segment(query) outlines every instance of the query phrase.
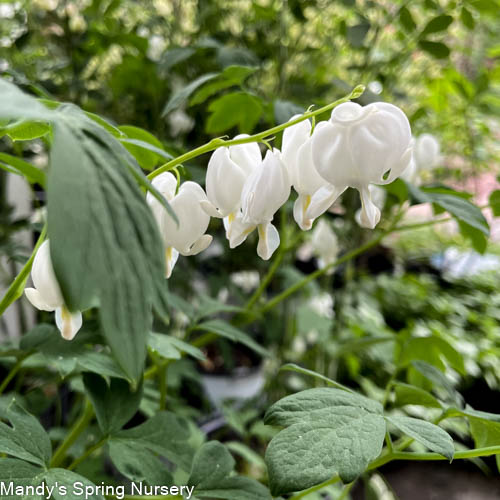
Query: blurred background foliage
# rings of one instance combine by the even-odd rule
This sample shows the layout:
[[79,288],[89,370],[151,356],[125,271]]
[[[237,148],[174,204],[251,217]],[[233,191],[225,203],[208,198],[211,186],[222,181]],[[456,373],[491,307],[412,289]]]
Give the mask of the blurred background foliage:
[[[130,138],[142,140],[175,155],[200,145],[215,136],[259,131],[288,120],[292,115],[337,99],[360,82],[368,86],[360,104],[384,100],[401,106],[409,116],[415,136],[429,131],[440,139],[444,161],[424,179],[429,182],[449,182],[480,198],[478,179],[483,171],[497,176],[500,147],[500,47],[499,0],[418,0],[414,1],[324,0],[56,0],[4,1],[0,2],[0,72],[25,89],[45,99],[72,102],[113,122]],[[423,404],[429,420],[439,400],[456,402],[460,391],[475,408],[499,413],[500,335],[500,273],[495,260],[486,273],[471,276],[470,268],[478,255],[468,254],[467,272],[445,266],[450,251],[467,252],[470,244],[455,233],[426,228],[404,233],[369,254],[339,268],[246,330],[273,352],[264,369],[274,376],[267,381],[267,398],[244,408],[222,407],[225,426],[207,423],[214,437],[226,441],[234,453],[241,455],[253,475],[265,474],[262,461],[254,452],[271,436],[258,417],[267,404],[290,392],[310,386],[315,380],[289,373],[274,379],[277,368],[284,362],[300,364],[376,397],[392,375],[401,383],[391,405]],[[252,242],[229,252],[219,224],[213,221],[210,232],[218,236],[210,249],[196,257],[181,258],[169,283],[175,307],[169,332],[182,338],[196,314],[193,309],[225,318],[223,309],[204,298],[241,306],[258,284],[269,264],[257,259]],[[248,349],[221,341],[204,348],[210,360],[204,364],[183,360],[169,364],[169,388],[174,394],[170,407],[186,415],[206,419],[209,403],[198,404],[203,392],[199,372],[228,373],[241,366],[251,368],[261,365],[260,357]],[[291,212],[290,202],[282,212],[281,229],[301,252],[287,252],[282,268],[267,287],[268,297],[318,268],[318,259],[307,250],[308,236],[285,224],[285,214]],[[354,215],[359,203],[348,191],[334,213],[325,215],[339,238],[340,252],[366,240],[368,232],[357,227]],[[15,223],[26,228],[27,220],[11,220],[7,204],[2,211],[0,240],[4,254],[21,261],[30,253],[10,243]],[[42,131],[38,141],[27,143],[4,141],[0,149],[11,148],[43,167],[45,143]],[[183,166],[182,175],[203,183],[207,155]],[[159,155],[128,146],[146,171],[164,162]],[[147,384],[141,409],[146,415],[159,398],[157,390]],[[429,364],[448,377],[440,381],[429,375]],[[47,401],[31,390],[32,403],[47,407]],[[452,431],[468,440],[458,423]],[[43,202],[43,193],[38,189],[35,206]],[[428,391],[426,396],[407,388],[411,386]],[[499,254],[494,241],[487,251]],[[388,198],[386,216],[395,202]]]

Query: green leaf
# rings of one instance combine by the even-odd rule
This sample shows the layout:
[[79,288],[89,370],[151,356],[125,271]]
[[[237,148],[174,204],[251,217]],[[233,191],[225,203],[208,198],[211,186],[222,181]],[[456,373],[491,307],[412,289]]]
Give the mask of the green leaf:
[[314,377],[325,382],[330,385],[339,389],[349,392],[354,393],[351,389],[323,375],[308,369],[304,368],[292,363],[288,363],[280,367],[280,371],[291,371]]
[[453,438],[443,429],[432,423],[419,419],[403,416],[385,416],[386,420],[390,422],[405,434],[413,438],[417,441],[425,446],[432,451],[440,454],[452,461],[454,454]]
[[252,479],[246,477],[236,476],[229,476],[233,471],[235,465],[235,461],[224,445],[217,441],[211,441],[202,445],[194,457],[191,473],[187,484],[195,487],[195,495],[202,498],[207,497],[213,499],[242,500],[272,500],[269,491],[263,485]]
[[196,325],[196,330],[206,331],[226,338],[235,342],[242,343],[262,356],[267,357],[270,355],[268,351],[257,343],[248,335],[246,333],[222,320],[216,319],[199,323],[201,324]]
[[461,10],[460,17],[461,21],[464,26],[470,30],[474,29],[475,26],[475,22],[473,17],[470,11],[464,6],[463,6]]
[[0,120],[27,120],[34,121],[51,122],[54,117],[54,112],[43,105],[35,98],[23,92],[13,84],[0,77]]
[[154,454],[147,448],[139,445],[129,440],[111,440],[109,443],[109,452],[111,460],[120,473],[132,481],[137,482],[146,482],[151,485],[171,485],[173,482],[173,478],[166,465]]
[[447,45],[442,42],[438,42],[426,40],[419,40],[418,44],[420,48],[434,57],[438,59],[443,59],[448,58],[450,54],[450,50]]
[[52,453],[50,440],[48,435],[36,418],[21,407],[14,400],[9,406],[6,411],[1,413],[0,417],[9,421],[11,425],[0,422],[0,453],[5,453],[14,457],[31,462],[38,465],[43,466],[49,463]]
[[[32,485],[37,480],[35,480],[44,470],[43,468],[33,465],[22,460],[7,458],[0,458],[0,482],[4,484],[6,489],[6,493],[13,493],[2,495],[2,500],[20,500],[18,499],[35,500],[19,494],[16,494],[16,487],[21,489],[17,491],[25,491],[23,487]],[[13,487],[12,491],[9,490],[11,482]]]
[[199,77],[175,93],[169,100],[166,104],[163,110],[162,115],[164,117],[174,110],[178,108],[190,97],[193,92],[207,82],[217,77],[220,73],[209,73]]
[[104,497],[98,493],[91,493],[91,491],[96,491],[96,487],[94,483],[82,476],[71,471],[64,469],[54,468],[47,471],[43,477],[49,488],[54,488],[51,499],[56,500],[80,500],[84,498],[88,500],[104,500]]
[[44,187],[45,183],[45,172],[22,159],[2,152],[0,152],[0,167],[5,166],[11,167],[8,170],[13,173],[23,176],[31,183],[37,183]]
[[231,65],[225,68],[221,74],[213,81],[204,86],[199,90],[196,93],[190,100],[190,105],[196,105],[202,103],[208,99],[208,98],[221,90],[236,86],[241,86],[245,80],[257,70],[256,67]]
[[468,417],[471,432],[476,448],[482,447],[497,446],[500,442],[500,422],[495,422],[484,419],[472,417]]
[[20,345],[23,350],[36,350],[42,358],[42,364],[55,369],[64,377],[75,371],[87,371],[99,374],[105,377],[115,377],[127,379],[127,376],[112,357],[106,351],[96,351],[93,345],[101,340],[93,332],[83,329],[73,341],[69,342],[63,339],[54,325],[40,324],[35,327],[27,334],[22,337]]
[[223,312],[236,313],[241,313],[246,310],[242,307],[236,306],[222,302],[205,295],[201,295],[199,298],[199,302],[197,306],[196,312],[193,317],[194,321],[198,321],[203,318],[209,316]]
[[186,60],[193,55],[196,51],[195,49],[188,47],[175,47],[166,51],[163,55],[160,63],[162,70],[168,70],[177,64]]
[[84,310],[94,305],[98,297],[100,304],[99,315],[104,335],[120,365],[133,382],[137,382],[143,370],[146,347],[146,337],[152,321],[152,307],[165,314],[164,252],[162,240],[155,221],[136,180],[147,182],[124,147],[103,129],[74,108],[63,109],[55,126],[48,186],[48,215],[52,262],[66,303],[71,310]]
[[117,127],[127,137],[121,137],[120,141],[133,156],[141,167],[147,170],[151,170],[157,165],[160,160],[169,161],[174,157],[165,151],[162,144],[155,136],[140,128],[128,125]]
[[453,20],[453,16],[443,14],[436,17],[430,20],[421,32],[420,36],[424,36],[430,34],[447,30],[450,25],[452,24]]
[[500,190],[494,190],[490,195],[489,200],[489,204],[495,217],[499,217],[500,215]]
[[406,6],[402,6],[399,11],[399,19],[401,24],[405,30],[409,33],[413,32],[417,26],[410,11]]
[[83,373],[83,379],[85,390],[94,408],[99,426],[104,436],[118,431],[132,418],[137,411],[142,397],[142,385],[134,392],[126,381],[116,378],[112,378],[109,384],[99,375],[88,373]]
[[[126,465],[131,461],[136,462],[133,457],[134,453],[147,452],[160,455],[168,459],[185,471],[190,471],[193,455],[193,451],[188,442],[191,434],[187,421],[169,412],[161,412],[137,427],[121,431],[113,435],[109,440],[110,454],[114,463],[118,466],[115,460],[119,462],[121,472],[125,474]],[[132,452],[124,455],[117,451],[122,449],[126,447]]]
[[412,204],[419,203],[432,203],[442,208],[459,221],[480,231],[487,236],[489,235],[489,226],[484,216],[479,208],[463,197],[463,193],[446,190],[444,192],[440,190],[421,188],[407,184],[410,193],[412,197]]
[[212,134],[218,134],[230,130],[237,125],[241,133],[251,133],[262,115],[263,109],[261,101],[257,96],[244,92],[236,92],[227,94],[213,101],[210,105],[208,109],[211,113],[206,123],[206,132]]
[[351,46],[355,48],[359,48],[363,46],[365,38],[368,33],[370,29],[370,23],[361,23],[356,25],[347,27],[347,39],[351,45]]
[[397,382],[394,387],[396,398],[396,406],[414,405],[418,405],[433,408],[441,408],[442,406],[436,398],[430,393],[418,387],[408,384]]
[[0,137],[6,135],[14,141],[26,141],[36,139],[44,136],[50,132],[50,125],[46,123],[34,121],[19,120],[4,127],[0,127]]
[[276,403],[266,412],[264,423],[288,427],[273,438],[266,451],[266,462],[268,466],[272,493],[276,496],[282,494],[305,489],[329,479],[337,473],[344,482],[350,482],[363,473],[370,462],[379,456],[382,449],[386,428],[385,420],[382,415],[382,406],[377,402],[358,395],[331,388],[319,388],[306,390],[284,398]]
[[478,253],[482,254],[486,251],[488,244],[488,240],[484,233],[476,228],[469,225],[459,220],[458,224],[461,235],[471,241],[473,247]]
[[176,360],[182,357],[181,353],[185,353],[201,361],[207,359],[201,350],[181,340],[166,334],[154,333],[150,333],[148,339],[148,347],[161,356],[166,359],[171,359]]

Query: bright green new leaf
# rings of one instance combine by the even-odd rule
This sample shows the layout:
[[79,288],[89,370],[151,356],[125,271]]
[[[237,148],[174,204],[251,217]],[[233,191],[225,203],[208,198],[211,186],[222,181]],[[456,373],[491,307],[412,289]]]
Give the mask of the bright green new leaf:
[[251,94],[244,92],[237,92],[227,94],[213,101],[208,108],[211,113],[206,123],[206,132],[212,134],[217,134],[225,132],[237,126],[241,133],[251,133],[261,117],[263,110],[261,100],[257,97]]
[[306,390],[284,398],[273,405],[265,414],[265,423],[288,427],[273,438],[266,451],[266,462],[268,466],[272,492],[275,496],[304,489],[320,483],[338,474],[344,482],[350,482],[360,475],[371,461],[378,457],[382,449],[386,428],[385,420],[382,415],[382,407],[378,402],[334,388],[319,388]]
[[432,451],[440,454],[452,461],[454,452],[453,440],[449,434],[443,429],[432,423],[419,419],[403,416],[385,416],[386,420],[390,422],[405,434],[413,438],[425,446]]
[[50,132],[50,125],[44,122],[20,120],[3,127],[0,127],[0,137],[6,135],[14,141],[27,141],[39,138],[44,136]]

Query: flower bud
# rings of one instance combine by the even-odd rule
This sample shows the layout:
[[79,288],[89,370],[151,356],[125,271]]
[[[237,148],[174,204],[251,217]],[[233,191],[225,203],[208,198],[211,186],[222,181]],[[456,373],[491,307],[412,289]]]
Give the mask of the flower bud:
[[335,261],[339,250],[337,237],[331,228],[330,224],[324,220],[320,219],[316,225],[312,233],[311,244],[312,244],[313,252],[317,257],[321,268]]
[[[311,201],[311,196],[322,187],[329,185],[318,173],[314,165],[312,155],[311,124],[307,119],[286,129],[283,134],[282,153],[281,159],[287,168],[290,180],[295,190],[298,194],[298,198],[295,202],[293,212],[295,220],[301,229],[308,230],[312,227],[313,219],[306,218],[306,211]],[[293,120],[299,116],[298,114],[290,119]]]
[[[312,154],[315,166],[319,174],[329,183],[334,186],[330,194],[338,196],[348,187],[354,187],[360,192],[362,204],[362,219],[367,227],[374,228],[380,218],[380,211],[372,202],[368,184],[389,184],[406,169],[411,159],[411,132],[408,120],[404,113],[396,106],[386,103],[374,103],[364,107],[352,102],[348,102],[335,107],[329,121],[318,124],[312,136]],[[325,188],[321,188],[312,198],[306,216],[314,219],[329,207],[323,201]]]
[[209,246],[212,240],[212,236],[204,234],[208,227],[210,218],[201,207],[201,203],[207,199],[204,191],[197,183],[189,181],[185,182],[181,185],[177,194],[175,194],[177,181],[173,174],[166,172],[156,177],[153,181],[153,185],[169,202],[178,219],[178,224],[152,194],[148,192],[147,199],[159,226],[166,250],[166,278],[170,277],[179,254],[186,256],[195,255],[204,250]]
[[82,325],[82,317],[81,312],[77,311],[72,313],[66,308],[59,285],[54,272],[50,254],[49,239],[42,243],[35,256],[31,273],[34,288],[26,288],[24,293],[33,306],[40,310],[56,312],[56,324],[62,335],[66,340],[72,340]]
[[234,220],[232,233],[230,239],[230,247],[233,248],[241,244],[254,229],[258,227],[259,239],[257,250],[258,255],[265,260],[268,260],[279,245],[279,233],[271,223],[275,213],[288,199],[290,192],[290,183],[286,168],[280,159],[280,154],[279,150],[267,151],[265,158],[246,180],[242,192],[241,200],[242,210]]
[[413,155],[418,171],[427,170],[431,170],[437,166],[441,160],[440,149],[440,145],[436,137],[427,133],[418,136],[415,140],[413,151]]

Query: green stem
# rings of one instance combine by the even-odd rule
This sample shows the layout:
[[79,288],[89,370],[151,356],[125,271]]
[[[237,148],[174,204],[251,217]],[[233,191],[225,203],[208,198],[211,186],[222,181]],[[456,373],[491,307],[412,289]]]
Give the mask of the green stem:
[[[388,453],[380,457],[374,461],[368,466],[368,470],[377,469],[383,465],[395,460],[430,461],[434,461],[449,460],[445,457],[433,452],[424,453],[402,452],[394,452],[392,453]],[[454,453],[454,459],[465,459],[489,456],[500,454],[500,446],[493,446],[481,448]]]
[[324,482],[307,489],[289,498],[288,500],[299,500],[308,495],[314,492],[319,491],[324,488],[330,485],[332,485],[340,481],[340,479],[338,476],[334,476],[334,477]]
[[167,376],[168,360],[158,363],[157,375],[159,387],[160,396],[159,405],[159,410],[162,411],[166,409],[167,387]]
[[45,239],[47,232],[47,223],[45,223],[36,244],[30,257],[10,286],[0,302],[0,317],[8,307],[14,302],[21,297],[26,281],[31,270],[35,256],[39,248]]
[[87,401],[83,413],[70,430],[66,437],[57,449],[54,454],[51,461],[50,466],[52,468],[58,467],[62,463],[69,448],[71,447],[81,434],[88,426],[94,416],[94,411],[92,406],[89,401]]
[[25,355],[18,359],[7,375],[2,382],[0,386],[0,394],[2,394],[7,387],[11,380],[14,378],[21,368],[22,364],[32,353],[28,353],[30,354]]
[[307,112],[295,119],[262,132],[240,139],[226,140],[219,138],[212,139],[211,141],[171,160],[150,173],[147,178],[151,180],[163,172],[168,171],[185,162],[221,147],[225,147],[261,141],[282,131],[285,129],[309,118],[319,115],[332,109],[338,105],[361,96],[365,88],[363,85],[358,85],[346,96],[314,111]]
[[338,266],[352,259],[378,244],[378,243],[392,231],[388,231],[386,232],[381,232],[379,235],[357,248],[348,252],[335,261],[316,271],[308,275],[276,296],[265,304],[259,312],[263,313],[271,309],[294,293],[319,277],[325,274],[330,268]]
[[74,460],[67,468],[69,470],[73,470],[82,462],[86,459],[93,453],[104,445],[107,441],[107,437],[103,438],[85,451],[82,455]]

